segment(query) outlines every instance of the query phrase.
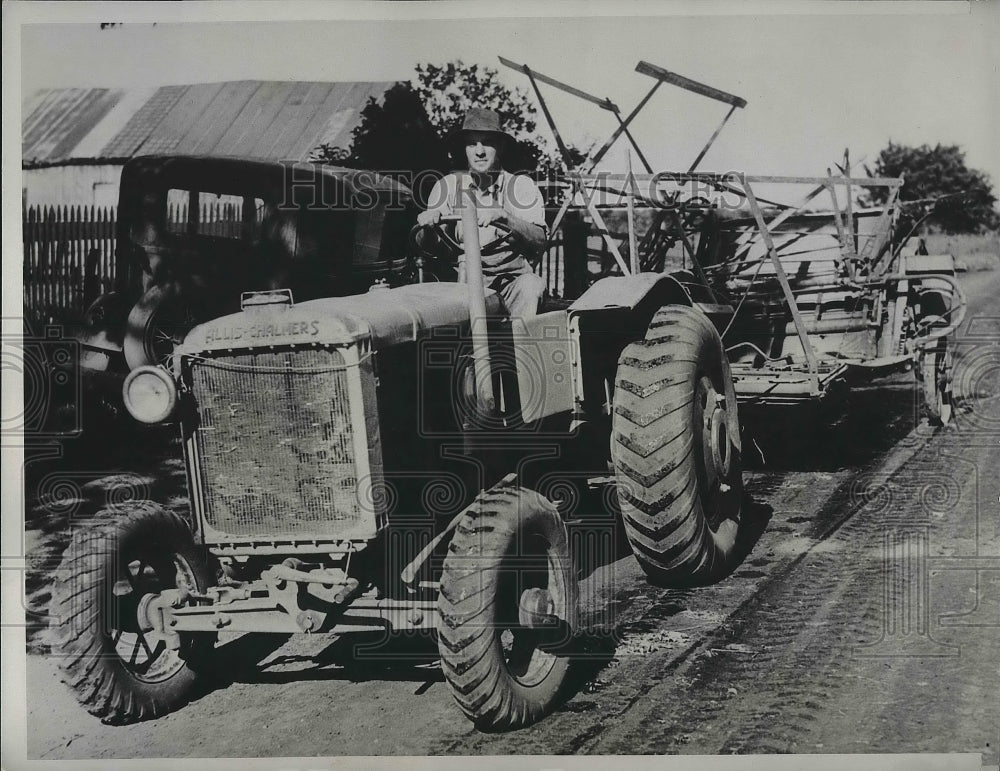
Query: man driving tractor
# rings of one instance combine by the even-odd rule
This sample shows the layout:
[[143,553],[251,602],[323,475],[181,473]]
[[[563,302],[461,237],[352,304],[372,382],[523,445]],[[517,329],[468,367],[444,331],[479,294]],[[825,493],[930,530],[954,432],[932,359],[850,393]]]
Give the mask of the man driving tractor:
[[[443,217],[454,215],[460,210],[459,191],[469,190],[476,201],[481,243],[486,244],[500,240],[495,248],[483,249],[482,268],[486,286],[499,293],[510,316],[528,317],[536,314],[545,286],[544,280],[533,272],[531,261],[540,255],[547,237],[543,200],[539,189],[529,176],[509,172],[501,167],[504,151],[514,139],[501,129],[499,116],[495,111],[474,107],[467,112],[462,127],[450,136],[458,158],[462,158],[459,148],[463,148],[468,170],[452,172],[436,182],[429,196],[427,210],[418,215],[418,224],[425,227],[439,225]],[[464,281],[463,257],[459,256],[458,281]],[[462,242],[461,221],[455,224],[455,239]],[[424,230],[421,246],[433,248],[428,238],[429,231]],[[509,231],[509,239],[502,238]]]

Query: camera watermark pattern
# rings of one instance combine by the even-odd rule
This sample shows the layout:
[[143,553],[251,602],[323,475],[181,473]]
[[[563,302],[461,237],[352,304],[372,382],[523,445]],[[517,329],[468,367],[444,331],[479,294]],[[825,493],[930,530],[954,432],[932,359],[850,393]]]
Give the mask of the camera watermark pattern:
[[86,536],[106,523],[127,515],[135,506],[152,498],[152,479],[144,475],[128,472],[101,473],[97,472],[54,471],[41,477],[33,493],[33,505],[27,513],[29,522],[44,533],[51,532],[59,536],[55,539],[32,540],[37,546],[25,544],[24,581],[25,593],[23,597],[26,625],[32,628],[33,620],[48,619],[55,625],[62,620],[48,607],[47,598],[53,581],[64,580],[68,577],[59,553],[54,550],[58,544]]
[[6,384],[20,378],[23,388],[23,403],[19,405],[4,399],[4,413],[0,418],[0,432],[5,439],[14,438],[23,442],[60,438],[77,434],[82,430],[82,381],[79,366],[79,342],[65,336],[62,327],[49,324],[41,335],[24,334],[20,336],[4,335],[0,341],[0,372]]
[[[960,655],[962,639],[943,641],[942,634],[946,629],[964,626],[1000,626],[1000,613],[986,605],[983,574],[1000,569],[1000,555],[983,552],[989,537],[983,532],[978,465],[944,450],[939,456],[912,460],[895,474],[859,476],[851,485],[850,496],[857,517],[882,523],[880,560],[882,583],[879,639],[853,647],[853,655],[860,657],[931,657]],[[971,576],[976,604],[972,610],[957,613],[934,606],[934,597],[941,597],[944,589]],[[948,526],[948,535],[969,544],[967,555],[932,552],[933,535]],[[939,470],[946,459],[951,473]],[[954,524],[957,517],[962,524],[957,531]]]
[[153,478],[139,473],[114,471],[110,473],[74,471],[54,471],[42,477],[38,483],[35,493],[38,508],[51,514],[73,518],[81,512],[82,507],[87,506],[86,518],[92,517],[95,512],[126,513],[134,502],[151,499],[153,490]]
[[519,430],[539,436],[563,437],[566,433],[549,427],[543,419],[559,409],[566,411],[573,407],[574,392],[571,354],[573,343],[563,319],[553,320],[540,316],[530,320],[512,319],[504,327],[490,330],[495,343],[490,348],[491,367],[494,373],[492,384],[496,411],[491,416],[481,409],[485,396],[476,392],[472,344],[474,335],[486,333],[484,320],[480,320],[469,330],[452,327],[438,329],[418,342],[418,364],[413,376],[416,393],[417,431],[420,438],[449,437],[460,438],[470,430],[504,429],[512,419],[519,424]]
[[929,527],[902,530],[891,529],[883,534],[882,549],[882,627],[880,637],[874,642],[854,647],[852,654],[856,657],[899,657],[958,656],[960,651],[959,646],[944,644],[934,638],[931,623],[929,561]]
[[961,485],[954,475],[944,474],[932,474],[928,475],[921,475],[921,482],[916,490],[916,496],[921,508],[933,517],[940,517],[954,510],[961,502],[963,489]]
[[963,341],[959,344],[957,353],[961,356],[952,387],[961,408],[955,416],[956,429],[963,434],[983,433],[989,435],[1000,434],[1000,348],[995,342],[990,345],[981,344],[971,345]]

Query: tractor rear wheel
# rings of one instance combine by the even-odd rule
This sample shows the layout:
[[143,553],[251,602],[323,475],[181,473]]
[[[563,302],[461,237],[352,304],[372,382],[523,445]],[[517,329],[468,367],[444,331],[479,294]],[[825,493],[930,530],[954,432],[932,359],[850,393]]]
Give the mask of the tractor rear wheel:
[[626,346],[619,360],[614,399],[611,451],[617,477],[619,498],[625,530],[640,565],[655,583],[672,586],[710,583],[729,573],[738,561],[737,537],[741,518],[742,488],[739,424],[735,394],[721,339],[711,322],[697,309],[672,305],[658,311],[649,326],[645,339]]
[[52,597],[53,650],[59,661],[62,677],[86,709],[106,723],[123,724],[160,716],[183,705],[189,699],[198,678],[198,663],[203,663],[214,647],[215,634],[182,635],[179,649],[173,650],[140,622],[142,602],[165,589],[183,588],[203,593],[214,581],[202,552],[195,546],[189,526],[182,518],[150,502],[139,502],[128,515],[119,515],[107,524],[78,528],[65,552]]
[[577,610],[578,590],[565,527],[555,506],[535,491],[505,485],[483,493],[459,523],[444,564],[439,599],[438,643],[444,675],[461,710],[482,730],[508,730],[530,725],[549,712],[561,695],[569,668],[568,648]]

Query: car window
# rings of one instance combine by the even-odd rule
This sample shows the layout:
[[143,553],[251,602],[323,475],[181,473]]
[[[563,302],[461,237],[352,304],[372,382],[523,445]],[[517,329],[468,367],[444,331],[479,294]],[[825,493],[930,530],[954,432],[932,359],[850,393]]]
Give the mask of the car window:
[[183,190],[169,189],[167,195],[167,231],[173,233],[186,233],[188,229],[188,211],[190,191]]
[[186,235],[199,235],[255,242],[259,239],[266,206],[262,199],[224,193],[170,189],[167,193],[167,230],[172,233]]

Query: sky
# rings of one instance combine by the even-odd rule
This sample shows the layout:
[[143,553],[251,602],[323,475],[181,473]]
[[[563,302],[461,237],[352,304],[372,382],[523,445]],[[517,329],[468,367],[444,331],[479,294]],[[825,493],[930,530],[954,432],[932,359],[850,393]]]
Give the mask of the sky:
[[[742,170],[748,173],[822,175],[850,147],[852,159],[871,162],[889,140],[907,144],[959,144],[971,166],[986,171],[1000,189],[1000,144],[995,137],[1000,109],[1000,2],[988,0],[976,3],[862,4],[660,4],[553,3],[533,6],[394,4],[304,6],[303,15],[325,15],[326,20],[174,23],[159,9],[155,26],[138,18],[102,31],[96,21],[22,26],[21,57],[23,94],[44,87],[95,86],[122,87],[244,79],[307,80],[409,80],[417,63],[476,62],[497,68],[505,84],[531,91],[526,76],[499,65],[498,54],[618,104],[627,115],[654,83],[634,69],[641,59],[746,98],[748,106],[735,114],[702,164],[703,170]],[[633,124],[633,134],[656,170],[687,168],[729,107],[674,88],[661,87]],[[564,136],[578,145],[605,139],[616,126],[612,114],[543,85],[543,93]],[[415,15],[407,20],[346,20],[330,16],[371,13],[376,11]],[[609,152],[604,168],[625,170],[625,142]],[[504,13],[550,13],[548,17],[490,18],[502,8]],[[236,6],[244,16],[260,15],[266,4]],[[428,18],[459,13],[488,15],[469,19]],[[622,7],[638,11],[640,16],[620,16]]]

